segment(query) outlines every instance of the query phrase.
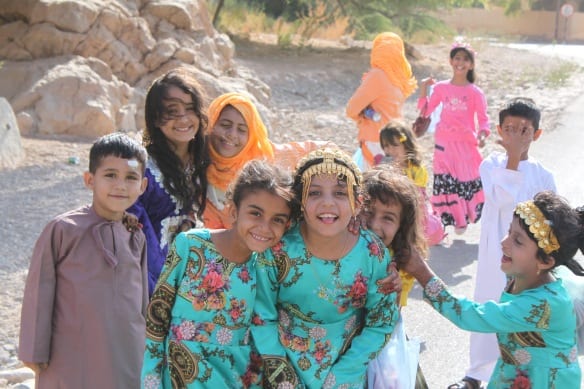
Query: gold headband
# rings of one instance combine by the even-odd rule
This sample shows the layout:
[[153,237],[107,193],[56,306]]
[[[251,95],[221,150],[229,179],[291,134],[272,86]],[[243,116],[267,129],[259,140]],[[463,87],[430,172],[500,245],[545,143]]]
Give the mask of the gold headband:
[[548,255],[560,248],[558,241],[552,229],[550,221],[545,219],[545,217],[539,208],[530,200],[518,204],[515,209],[515,214],[521,218],[529,228],[530,231],[537,241],[538,246]]
[[301,171],[303,167],[311,161],[322,158],[322,162],[313,165],[305,169],[301,174],[301,181],[303,185],[302,204],[306,203],[313,175],[329,175],[342,176],[346,177],[348,189],[348,196],[352,212],[355,214],[355,206],[354,189],[361,186],[362,176],[358,167],[351,158],[340,150],[336,150],[328,148],[316,150],[310,153],[305,157],[300,160],[297,166],[297,172]]

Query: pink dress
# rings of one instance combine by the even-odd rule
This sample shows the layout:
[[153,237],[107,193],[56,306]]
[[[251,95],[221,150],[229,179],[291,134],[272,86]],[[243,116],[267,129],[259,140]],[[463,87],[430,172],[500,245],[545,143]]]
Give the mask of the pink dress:
[[479,150],[477,137],[480,131],[490,133],[486,99],[480,88],[473,84],[461,86],[451,84],[450,80],[435,83],[432,95],[428,98],[419,98],[418,107],[422,108],[427,101],[428,106],[426,111],[428,115],[442,102],[442,110],[435,134],[435,146],[433,162],[434,183],[431,201],[435,210],[440,216],[445,226],[451,225],[461,228],[468,224],[477,222],[480,218],[484,201],[484,197],[479,172],[479,168],[482,158]]
[[48,368],[36,376],[35,388],[64,389],[138,388],[145,343],[145,315],[148,302],[148,283],[145,238],[141,231],[128,232],[121,221],[108,221],[97,215],[90,205],[58,216],[46,226],[38,239],[32,256],[23,299],[20,334],[19,357],[23,362],[48,363]]

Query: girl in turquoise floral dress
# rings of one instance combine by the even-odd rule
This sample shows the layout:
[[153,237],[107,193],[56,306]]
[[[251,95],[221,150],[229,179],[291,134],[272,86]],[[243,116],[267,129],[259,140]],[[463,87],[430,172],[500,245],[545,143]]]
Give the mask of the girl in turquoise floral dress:
[[385,278],[390,260],[389,254],[382,241],[372,232],[363,229],[355,236],[347,227],[357,212],[361,173],[349,156],[339,150],[322,149],[312,152],[299,162],[295,175],[293,188],[297,199],[301,202],[302,220],[290,229],[281,242],[258,257],[258,292],[252,329],[253,341],[264,361],[264,388],[362,388],[365,383],[367,364],[378,354],[390,337],[399,314],[396,293],[381,293],[377,283]]
[[508,234],[502,242],[501,270],[509,277],[509,282],[498,303],[491,301],[479,304],[462,297],[455,297],[440,279],[436,277],[425,261],[418,257],[411,258],[406,265],[406,271],[415,276],[424,288],[424,298],[440,313],[460,328],[471,331],[497,334],[501,354],[487,387],[519,389],[580,388],[581,370],[578,362],[576,324],[574,305],[561,279],[556,276],[554,270],[558,265],[564,265],[576,275],[584,276],[584,268],[573,258],[579,248],[584,253],[584,209],[573,210],[564,199],[551,192],[545,191],[537,194],[533,200],[520,203],[515,208],[514,215]]
[[289,225],[293,198],[290,175],[269,164],[255,160],[245,165],[232,187],[230,192],[232,228],[224,230],[193,229],[179,234],[170,249],[147,311],[147,336],[142,375],[142,388],[242,388],[259,387],[261,380],[261,359],[252,349],[249,333],[253,307],[256,297],[256,254],[278,243]]

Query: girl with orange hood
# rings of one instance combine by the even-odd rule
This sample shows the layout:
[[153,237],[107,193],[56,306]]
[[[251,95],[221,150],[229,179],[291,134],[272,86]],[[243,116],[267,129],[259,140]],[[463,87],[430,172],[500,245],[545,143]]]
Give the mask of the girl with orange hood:
[[249,97],[241,93],[234,92],[221,95],[211,102],[208,112],[209,123],[207,130],[208,147],[211,162],[207,170],[208,187],[207,192],[207,204],[202,218],[206,228],[229,228],[232,224],[225,203],[225,193],[230,184],[247,161],[255,159],[265,159],[287,169],[293,169],[300,158],[311,151],[321,147],[335,145],[328,142],[312,141],[275,144],[268,139],[268,132],[254,104]]
[[[384,155],[379,143],[379,132],[390,120],[402,117],[402,108],[405,101],[416,89],[417,83],[412,74],[411,67],[405,56],[404,42],[396,33],[385,32],[376,36],[373,42],[370,61],[371,69],[363,75],[361,83],[348,102],[346,109],[347,116],[355,121],[359,130],[358,138],[364,162],[360,167],[364,169],[374,166],[374,159],[377,154]],[[368,108],[372,109],[378,116],[372,117],[363,112]]]

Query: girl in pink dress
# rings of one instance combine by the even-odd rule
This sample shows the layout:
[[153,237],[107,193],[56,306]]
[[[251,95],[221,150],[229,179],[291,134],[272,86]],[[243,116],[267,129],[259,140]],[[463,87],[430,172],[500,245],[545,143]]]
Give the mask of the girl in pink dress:
[[[434,208],[440,216],[445,226],[452,225],[457,233],[464,233],[468,223],[476,223],[480,218],[484,200],[479,171],[479,166],[482,160],[479,148],[484,146],[485,140],[490,133],[486,99],[481,89],[475,85],[474,60],[475,53],[468,44],[456,43],[450,51],[450,64],[453,70],[452,79],[436,82],[431,77],[422,80],[418,108],[422,109],[426,105],[425,114],[429,116],[438,105],[442,103],[442,111],[436,127],[433,165],[434,181],[431,201]],[[429,98],[427,95],[427,87],[434,84],[433,92]]]

